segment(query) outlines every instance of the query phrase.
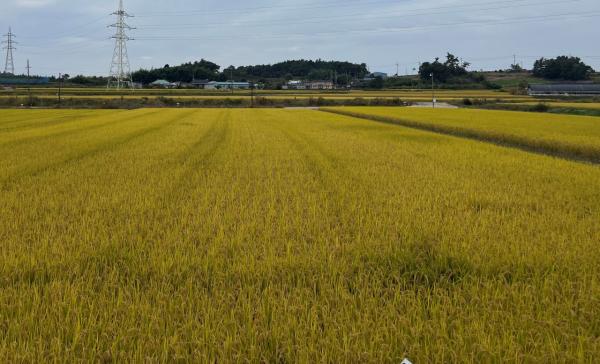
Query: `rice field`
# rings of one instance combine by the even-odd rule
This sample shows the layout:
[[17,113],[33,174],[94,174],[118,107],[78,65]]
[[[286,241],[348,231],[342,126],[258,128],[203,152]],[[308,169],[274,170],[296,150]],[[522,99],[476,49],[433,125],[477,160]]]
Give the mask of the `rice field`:
[[[132,92],[130,90],[120,91],[101,88],[62,88],[61,93],[64,98],[79,100],[100,99],[134,99],[162,97],[177,100],[231,99],[250,98],[252,93],[248,90],[234,90],[233,93],[227,90],[175,89],[143,89]],[[350,100],[358,98],[369,99],[381,98],[385,99],[398,98],[408,101],[430,101],[432,97],[431,90],[409,89],[411,90],[385,90],[381,91],[339,90],[255,90],[254,94],[259,97],[278,100],[321,98],[333,100]],[[507,92],[487,90],[435,90],[435,96],[441,101],[458,101],[468,98],[482,100],[499,100],[509,102],[528,102],[536,99],[527,96],[519,95],[513,95]],[[42,99],[57,99],[58,88],[19,88],[11,91],[0,91],[0,98],[19,98],[26,100],[30,95]]]
[[[431,89],[410,89],[388,90],[267,90],[257,90],[253,91],[256,95],[275,96],[336,96],[363,97],[394,97],[411,96],[431,98],[432,93]],[[104,95],[111,96],[129,95],[180,96],[227,96],[231,94],[230,90],[179,89],[137,89],[133,91],[129,90],[120,90],[101,88],[81,88],[67,87],[60,90],[64,95],[83,96],[100,96]],[[501,91],[475,89],[477,90],[455,90],[435,89],[436,95],[450,97],[487,98],[524,97]],[[55,87],[49,87],[18,88],[11,90],[0,90],[0,95],[26,95],[30,94],[37,95],[54,95],[58,93],[59,89]],[[251,90],[234,90],[234,94],[250,96]]]
[[[130,111],[0,110],[0,242],[0,362],[224,362],[399,363],[405,357],[416,363],[467,362],[595,362],[600,355],[600,173],[598,166],[541,155],[472,140],[312,110],[238,109],[146,109]],[[547,127],[532,120],[528,125],[532,135]]]
[[600,162],[600,120],[596,117],[524,112],[463,109],[402,108],[386,107],[344,107],[327,109],[334,112],[399,124],[499,143],[517,146],[523,148],[546,153],[596,162]]
[[[541,102],[544,104],[552,108],[578,109],[593,110],[600,110],[600,102]],[[518,104],[529,105],[535,105],[540,102],[520,102],[519,100]]]

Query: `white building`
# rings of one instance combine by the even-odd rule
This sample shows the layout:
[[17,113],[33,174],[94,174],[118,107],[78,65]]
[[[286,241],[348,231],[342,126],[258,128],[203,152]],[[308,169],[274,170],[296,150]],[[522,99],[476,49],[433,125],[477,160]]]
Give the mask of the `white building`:
[[306,88],[312,90],[332,90],[336,87],[334,87],[334,83],[331,81],[313,81],[306,84]]
[[287,90],[331,90],[335,88],[333,82],[329,81],[290,81],[281,88]]
[[149,84],[152,87],[171,88],[175,88],[179,86],[179,84],[177,83],[172,83],[166,80],[157,80]]
[[297,80],[294,80],[290,81],[286,84],[282,86],[282,89],[287,90],[304,90],[306,89],[306,85],[304,82],[304,81]]
[[229,89],[249,89],[252,85],[248,82],[224,82],[212,81],[205,84],[204,88],[208,90]]

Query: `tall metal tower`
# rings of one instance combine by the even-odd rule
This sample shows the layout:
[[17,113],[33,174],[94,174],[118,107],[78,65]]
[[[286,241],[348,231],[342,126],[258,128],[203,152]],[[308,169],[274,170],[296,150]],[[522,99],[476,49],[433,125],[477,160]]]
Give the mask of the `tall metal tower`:
[[131,27],[126,23],[125,19],[133,16],[124,11],[123,0],[119,0],[119,9],[110,15],[117,15],[117,22],[109,26],[110,27],[116,28],[116,34],[110,38],[115,39],[115,46],[110,71],[109,79],[107,87],[109,88],[113,87],[119,89],[129,87],[133,88],[130,66],[127,50],[127,41],[134,40],[125,34],[127,30],[136,29]]
[[6,37],[6,41],[1,42],[7,45],[3,48],[6,50],[6,57],[4,73],[14,74],[14,68],[13,51],[17,49],[13,46],[17,43],[12,39],[16,36],[12,32],[9,26],[9,32],[3,36]]

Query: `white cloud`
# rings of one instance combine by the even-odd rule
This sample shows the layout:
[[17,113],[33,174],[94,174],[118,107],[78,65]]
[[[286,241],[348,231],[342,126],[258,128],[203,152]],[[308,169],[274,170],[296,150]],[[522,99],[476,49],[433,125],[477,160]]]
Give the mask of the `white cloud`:
[[16,0],[14,4],[18,7],[33,8],[38,8],[45,7],[50,5],[54,5],[56,2],[56,0]]

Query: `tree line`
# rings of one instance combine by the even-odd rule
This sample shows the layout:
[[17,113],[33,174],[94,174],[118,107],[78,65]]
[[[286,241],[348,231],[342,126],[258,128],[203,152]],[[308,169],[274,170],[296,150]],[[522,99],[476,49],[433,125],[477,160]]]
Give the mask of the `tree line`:
[[[468,71],[470,63],[462,61],[457,57],[450,53],[448,53],[444,62],[437,58],[432,62],[426,62],[422,64],[419,69],[419,77],[424,82],[433,80],[439,83],[463,83],[464,81],[479,82],[485,82],[485,79],[480,74]],[[537,77],[549,80],[555,80],[576,81],[589,80],[594,72],[593,68],[586,64],[579,57],[564,56],[560,56],[552,59],[541,58],[534,63],[532,74]],[[520,72],[525,71],[518,65],[512,65],[508,72]]]
[[534,65],[533,72],[534,76],[552,80],[566,80],[577,81],[590,79],[593,72],[594,72],[593,68],[586,64],[579,57],[564,56],[560,56],[554,59],[548,59],[542,58],[536,61]]
[[[231,80],[255,82],[264,84],[267,88],[274,88],[292,79],[313,80],[336,80],[338,86],[349,85],[352,81],[361,79],[370,74],[367,65],[340,61],[308,60],[290,60],[273,64],[235,67],[231,66],[223,69],[215,63],[203,59],[195,62],[190,62],[175,66],[166,65],[160,68],[148,69],[141,69],[132,73],[132,81],[147,84],[162,79],[172,82],[183,82],[188,83],[194,80],[205,80],[224,81]],[[462,60],[449,52],[444,60],[436,59],[421,64],[418,71],[418,79],[394,77],[385,80],[373,80],[364,87],[373,88],[398,87],[422,87],[431,82],[432,76],[436,84],[457,85],[476,85],[493,89],[494,85],[488,82],[482,73],[469,71],[470,63]],[[512,65],[508,72],[531,72],[534,76],[549,80],[580,81],[589,79],[595,70],[577,57],[561,56],[553,59],[542,58],[536,61],[532,71],[523,70],[519,65]],[[65,74],[63,81],[86,86],[97,86],[106,84],[107,78],[78,75],[72,78]]]
[[159,79],[164,79],[171,82],[190,82],[194,80],[206,79],[220,81],[226,81],[232,79],[240,81],[267,82],[274,79],[283,80],[290,80],[296,78],[314,80],[343,80],[350,77],[361,78],[369,73],[366,64],[356,64],[347,62],[316,60],[291,60],[269,65],[261,65],[234,67],[230,66],[222,70],[220,66],[212,62],[201,60],[201,61],[174,66],[166,65],[161,68],[147,70],[143,69],[137,71],[132,74],[133,81],[147,84]]

